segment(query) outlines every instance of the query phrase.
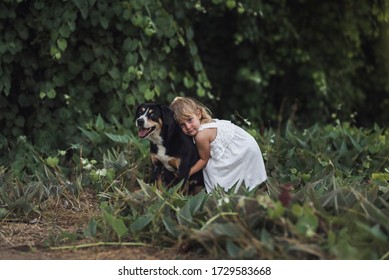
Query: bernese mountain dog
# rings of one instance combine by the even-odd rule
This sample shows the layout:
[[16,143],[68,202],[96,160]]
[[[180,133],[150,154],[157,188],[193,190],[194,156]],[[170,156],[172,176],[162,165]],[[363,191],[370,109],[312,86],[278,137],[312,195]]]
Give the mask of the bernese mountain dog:
[[139,105],[136,111],[136,125],[138,129],[138,137],[150,140],[150,153],[153,166],[151,177],[151,183],[155,183],[160,187],[162,183],[167,188],[171,187],[183,180],[183,187],[182,191],[186,194],[197,194],[204,186],[202,170],[189,177],[190,168],[196,163],[199,158],[198,151],[191,137],[184,134],[179,126],[174,119],[173,111],[168,107],[164,105],[156,103],[144,103]]

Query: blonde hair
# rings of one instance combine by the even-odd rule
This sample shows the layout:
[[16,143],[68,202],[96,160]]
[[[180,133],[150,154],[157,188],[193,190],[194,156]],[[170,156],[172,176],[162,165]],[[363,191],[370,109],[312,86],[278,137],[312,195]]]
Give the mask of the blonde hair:
[[181,120],[187,119],[193,115],[193,114],[197,114],[198,109],[201,113],[200,121],[203,125],[203,123],[208,123],[212,121],[212,114],[210,110],[205,106],[198,101],[192,98],[186,97],[176,97],[172,102],[170,106],[174,113],[174,117],[177,122]]

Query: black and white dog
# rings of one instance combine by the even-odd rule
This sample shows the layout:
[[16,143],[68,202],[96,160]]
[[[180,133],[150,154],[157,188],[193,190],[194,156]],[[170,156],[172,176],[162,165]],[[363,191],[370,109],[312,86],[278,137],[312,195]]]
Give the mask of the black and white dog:
[[198,151],[191,137],[184,134],[179,126],[174,119],[173,111],[166,106],[155,103],[146,103],[139,105],[136,111],[136,125],[138,129],[138,137],[150,140],[150,149],[151,159],[153,166],[151,181],[152,183],[163,184],[167,187],[174,185],[184,179],[183,189],[184,193],[190,194],[194,194],[198,192],[203,188],[204,184],[202,170],[194,174],[189,178],[190,168],[196,163],[199,158]]

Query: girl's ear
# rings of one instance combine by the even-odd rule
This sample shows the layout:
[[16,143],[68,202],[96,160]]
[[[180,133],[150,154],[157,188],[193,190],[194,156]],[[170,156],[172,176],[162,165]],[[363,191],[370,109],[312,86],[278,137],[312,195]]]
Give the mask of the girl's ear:
[[200,120],[202,117],[202,111],[199,109],[197,109],[196,111],[196,115]]

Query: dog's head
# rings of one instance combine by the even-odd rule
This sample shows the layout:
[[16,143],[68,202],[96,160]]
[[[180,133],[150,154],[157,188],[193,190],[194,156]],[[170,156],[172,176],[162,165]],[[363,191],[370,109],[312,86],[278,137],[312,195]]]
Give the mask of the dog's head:
[[136,111],[136,125],[138,129],[138,136],[141,138],[149,138],[153,136],[159,136],[164,126],[173,124],[174,120],[172,111],[166,106],[160,104],[154,103],[144,103],[139,105]]

